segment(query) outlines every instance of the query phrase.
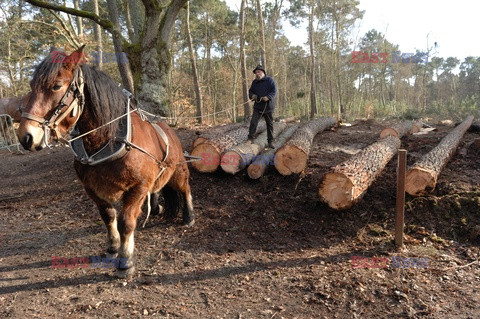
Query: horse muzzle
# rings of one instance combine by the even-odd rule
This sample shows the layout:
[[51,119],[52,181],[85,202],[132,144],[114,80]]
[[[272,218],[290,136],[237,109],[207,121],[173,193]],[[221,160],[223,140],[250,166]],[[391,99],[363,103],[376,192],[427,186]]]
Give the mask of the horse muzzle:
[[20,126],[18,130],[18,137],[19,141],[25,150],[34,151],[38,151],[42,149],[46,146],[44,130],[36,125],[32,125],[24,122],[27,122],[22,119]]

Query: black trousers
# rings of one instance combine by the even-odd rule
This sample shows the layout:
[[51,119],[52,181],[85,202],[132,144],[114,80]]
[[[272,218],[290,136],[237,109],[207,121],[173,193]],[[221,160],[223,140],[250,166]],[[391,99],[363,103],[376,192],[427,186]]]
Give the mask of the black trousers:
[[254,139],[257,128],[259,121],[262,116],[265,118],[267,129],[267,138],[268,142],[273,142],[273,113],[271,112],[261,114],[263,112],[255,109],[254,108],[249,128],[249,133],[248,138],[250,139]]

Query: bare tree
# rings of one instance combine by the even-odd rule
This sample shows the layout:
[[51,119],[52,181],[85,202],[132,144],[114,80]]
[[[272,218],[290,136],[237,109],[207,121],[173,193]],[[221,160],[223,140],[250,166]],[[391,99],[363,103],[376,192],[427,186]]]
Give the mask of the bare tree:
[[202,124],[203,110],[203,106],[202,95],[200,86],[197,66],[196,61],[195,53],[192,41],[190,26],[190,0],[187,3],[187,12],[186,21],[187,37],[189,49],[191,63],[194,80],[195,91],[196,101],[196,114],[198,123]]

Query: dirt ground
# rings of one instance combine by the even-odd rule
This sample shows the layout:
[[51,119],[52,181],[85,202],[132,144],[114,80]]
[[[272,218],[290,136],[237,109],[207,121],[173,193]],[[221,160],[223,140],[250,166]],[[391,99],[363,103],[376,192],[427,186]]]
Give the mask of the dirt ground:
[[[183,228],[178,219],[176,223],[166,223],[161,216],[151,217],[145,228],[137,227],[136,236],[137,271],[132,279],[115,279],[113,269],[98,268],[52,269],[52,255],[68,258],[98,256],[104,252],[106,235],[105,227],[92,201],[87,197],[74,172],[70,150],[62,146],[36,153],[16,154],[1,151],[0,190],[0,318],[124,318],[129,317],[188,318],[480,318],[480,267],[479,263],[480,225],[480,150],[471,143],[479,134],[470,132],[465,135],[457,151],[440,176],[436,189],[428,196],[414,198],[407,195],[405,216],[406,246],[402,252],[394,250],[393,239],[396,174],[396,159],[392,160],[363,198],[351,209],[338,212],[319,202],[317,191],[321,176],[331,167],[345,160],[360,149],[377,140],[383,125],[373,121],[356,121],[355,125],[317,135],[305,175],[282,177],[272,166],[261,180],[251,181],[244,171],[232,177],[220,171],[213,174],[200,174],[191,169],[191,178],[197,222],[193,228]],[[402,147],[407,149],[409,164],[433,148],[451,128],[438,125],[438,131],[423,136],[409,136],[402,139]],[[397,257],[427,258],[427,268],[397,268],[389,261],[386,268],[353,268],[352,260],[354,256],[386,258]],[[195,130],[179,129],[178,133],[188,151],[195,136]]]

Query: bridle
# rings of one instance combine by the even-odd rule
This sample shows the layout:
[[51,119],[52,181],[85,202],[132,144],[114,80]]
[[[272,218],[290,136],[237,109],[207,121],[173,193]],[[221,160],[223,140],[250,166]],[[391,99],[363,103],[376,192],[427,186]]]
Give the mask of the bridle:
[[[49,144],[50,136],[50,131],[53,131],[55,135],[55,139],[58,140],[63,137],[59,130],[58,125],[64,120],[66,116],[72,112],[72,117],[76,117],[75,122],[67,130],[67,134],[74,128],[83,110],[85,102],[83,72],[79,66],[74,73],[74,77],[70,83],[67,90],[55,108],[51,116],[47,119],[26,112],[22,112],[21,117],[38,122],[42,127],[44,131],[44,141],[47,147],[51,148],[52,145]],[[73,94],[73,99],[70,103],[65,111],[60,111],[67,105],[66,102],[71,94]]]

